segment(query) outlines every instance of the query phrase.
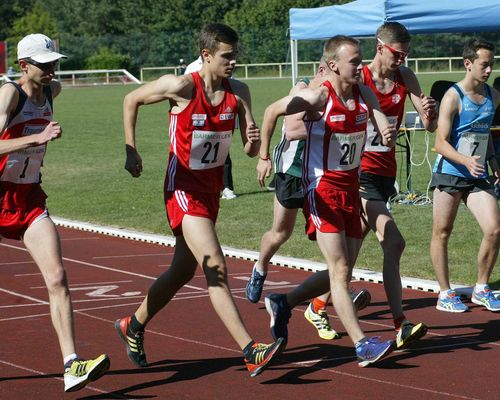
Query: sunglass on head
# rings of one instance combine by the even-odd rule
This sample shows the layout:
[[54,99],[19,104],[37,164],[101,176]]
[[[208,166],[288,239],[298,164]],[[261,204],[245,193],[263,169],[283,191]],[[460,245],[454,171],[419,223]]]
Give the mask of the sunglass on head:
[[57,67],[59,60],[54,61],[45,63],[40,63],[35,61],[30,58],[24,60],[26,61],[26,62],[39,68],[43,70],[55,69]]
[[408,56],[408,52],[403,52],[405,51],[398,50],[390,46],[385,43],[379,38],[377,38],[377,40],[381,45],[389,50],[398,60],[403,61],[404,61],[407,56]]

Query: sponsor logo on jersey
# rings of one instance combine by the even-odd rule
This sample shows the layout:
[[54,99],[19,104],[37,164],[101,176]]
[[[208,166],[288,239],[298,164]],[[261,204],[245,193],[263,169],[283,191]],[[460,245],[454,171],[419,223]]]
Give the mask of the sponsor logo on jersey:
[[465,103],[464,106],[465,111],[472,111],[474,112],[478,111],[479,107],[475,105],[469,103]]
[[476,123],[472,123],[471,126],[472,129],[489,129],[490,127],[491,126],[487,123],[475,122]]
[[361,113],[357,115],[356,116],[356,124],[361,124],[366,122],[368,118],[368,114],[366,113]]
[[43,113],[43,116],[51,116],[52,114],[51,110],[48,108],[46,108]]
[[232,113],[222,113],[224,114],[220,114],[220,117],[219,115],[221,121],[227,120],[231,120],[234,119],[234,114]]
[[346,120],[346,116],[345,114],[341,114],[339,115],[331,115],[330,118],[330,122],[339,122],[344,121]]
[[34,113],[31,111],[23,111],[23,115],[28,116],[33,116]]
[[192,124],[197,127],[204,126],[207,118],[207,115],[205,114],[193,114],[192,117]]
[[45,129],[46,125],[25,125],[23,129],[23,131],[22,135],[25,136],[36,134],[37,134],[41,132]]
[[401,95],[399,94],[394,94],[392,97],[392,101],[394,104],[398,104],[401,100]]

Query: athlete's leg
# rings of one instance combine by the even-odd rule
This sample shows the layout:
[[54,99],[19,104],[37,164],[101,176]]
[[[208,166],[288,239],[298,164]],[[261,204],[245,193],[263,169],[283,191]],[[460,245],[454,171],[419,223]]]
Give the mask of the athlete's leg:
[[333,303],[338,315],[353,343],[360,341],[365,336],[360,327],[351,297],[349,287],[354,261],[349,259],[357,245],[358,239],[346,238],[345,232],[337,233],[326,233],[316,230],[318,244],[327,264]]
[[76,352],[74,330],[72,304],[67,279],[66,273],[63,266],[59,237],[55,225],[49,217],[45,217],[31,224],[24,234],[23,240],[25,245],[41,272],[48,290],[51,317],[59,342],[62,354],[64,358]]
[[259,258],[256,264],[257,271],[262,274],[267,273],[269,261],[278,250],[290,237],[293,232],[298,211],[298,209],[288,209],[282,206],[275,196],[274,199],[274,211],[272,228],[263,235],[261,241],[259,254]]
[[432,237],[430,247],[431,258],[435,272],[441,291],[445,291],[450,289],[448,261],[448,243],[453,227],[454,222],[463,193],[447,193],[436,188],[433,197],[433,224]]
[[244,349],[252,340],[245,327],[230,292],[227,277],[227,270],[224,257],[215,230],[214,224],[211,219],[186,215],[183,220],[182,225],[185,240],[196,260],[201,265],[206,276],[209,294],[213,307],[224,324],[241,349]]
[[388,211],[385,202],[362,199],[362,205],[367,223],[376,234],[383,251],[383,273],[384,287],[393,317],[397,319],[403,316],[402,303],[402,289],[400,273],[400,260],[405,247],[405,241],[389,211]]
[[176,241],[175,250],[171,266],[157,278],[148,291],[147,295],[135,313],[136,320],[142,325],[146,325],[173,297],[177,292],[180,289],[192,279],[196,270],[197,262],[187,245],[183,236],[177,236]]
[[487,284],[494,266],[496,262],[498,255],[500,243],[500,215],[498,202],[494,195],[485,191],[480,191],[469,194],[466,201],[467,206],[477,221],[483,233],[483,237],[478,254],[478,276],[476,284]]

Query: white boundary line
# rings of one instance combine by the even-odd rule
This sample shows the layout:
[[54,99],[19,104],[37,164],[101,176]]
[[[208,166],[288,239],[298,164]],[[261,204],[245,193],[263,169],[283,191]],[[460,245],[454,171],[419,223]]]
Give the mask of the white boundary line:
[[[163,245],[169,247],[175,246],[175,238],[171,236],[146,233],[122,228],[109,227],[51,216],[55,224],[59,226],[96,233],[133,240]],[[290,257],[276,255],[271,258],[271,263],[275,265],[307,271],[314,272],[321,271],[326,269],[326,264],[318,262]],[[403,288],[413,289],[423,291],[437,293],[439,292],[439,285],[434,281],[408,277],[401,278]],[[252,261],[257,261],[259,253],[251,250],[239,249],[223,246],[224,256]],[[353,271],[353,279],[355,280],[378,283],[383,283],[383,278],[382,273],[356,268]],[[464,285],[457,285],[453,284],[452,288],[457,289],[458,292],[469,297],[472,289]]]

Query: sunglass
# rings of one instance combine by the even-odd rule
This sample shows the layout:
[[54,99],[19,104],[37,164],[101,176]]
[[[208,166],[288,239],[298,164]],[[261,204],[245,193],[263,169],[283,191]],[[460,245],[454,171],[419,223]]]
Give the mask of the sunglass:
[[404,61],[408,55],[408,52],[403,52],[405,51],[398,50],[390,46],[385,43],[379,38],[377,38],[377,40],[382,46],[386,48],[396,57],[398,61]]
[[59,60],[54,61],[45,63],[40,63],[31,59],[32,58],[29,58],[25,59],[26,62],[39,68],[42,70],[49,70],[54,69],[57,67]]

